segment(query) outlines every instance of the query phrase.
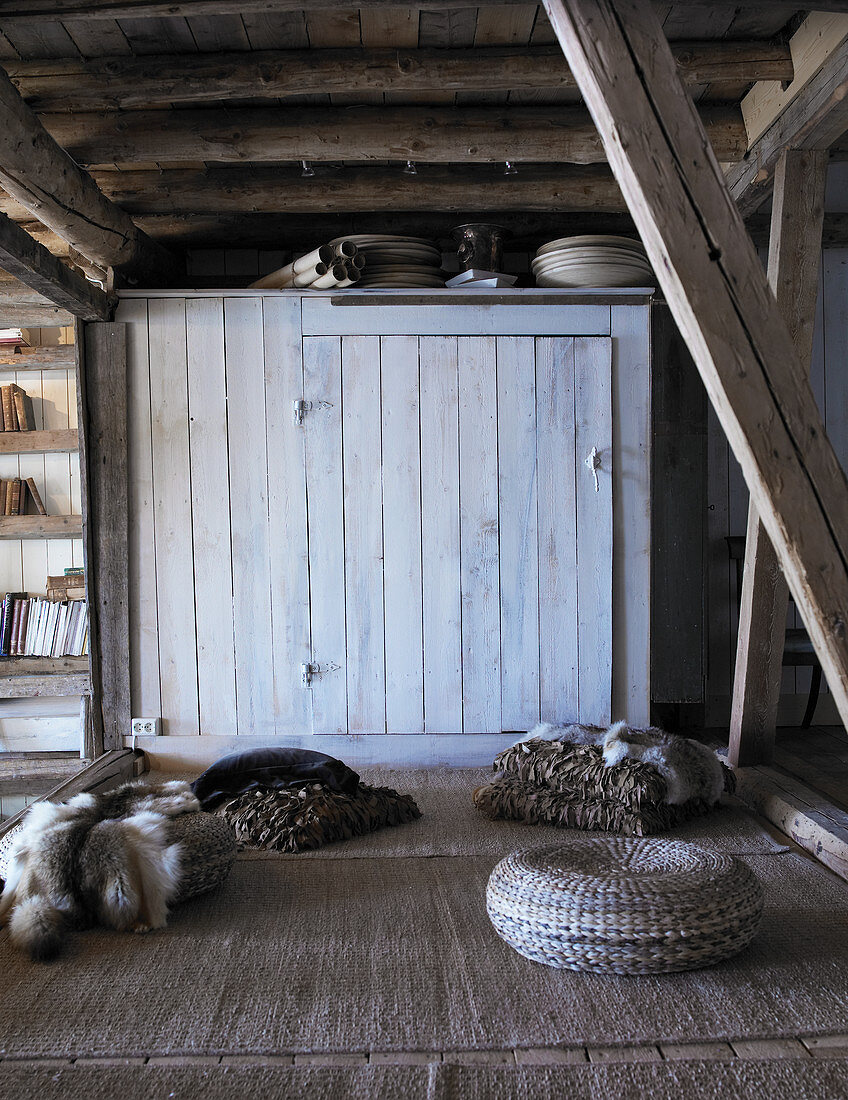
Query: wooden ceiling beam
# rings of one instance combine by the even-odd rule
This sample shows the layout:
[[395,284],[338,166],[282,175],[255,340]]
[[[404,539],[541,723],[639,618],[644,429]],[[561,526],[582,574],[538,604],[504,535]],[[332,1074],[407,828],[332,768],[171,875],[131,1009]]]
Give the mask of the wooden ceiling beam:
[[[372,92],[412,93],[511,90],[553,90],[577,87],[560,50],[556,47],[520,48],[509,47],[467,50],[317,49],[82,59],[74,58],[3,62],[6,72],[23,98],[37,112],[62,112],[147,107],[159,104],[193,104],[243,98],[275,98],[291,95]],[[675,42],[672,48],[682,77],[688,84],[740,84],[750,80],[791,81],[794,69],[787,45],[760,41],[747,42]]]
[[[47,316],[58,308],[86,320],[104,320],[110,316],[110,304],[104,292],[77,272],[71,269],[30,236],[19,226],[4,215],[0,215],[0,267],[6,274],[21,282],[10,285],[6,281],[0,287],[0,325],[17,324],[35,324],[32,320],[11,322],[9,318],[13,313],[18,319],[26,312],[40,312]],[[44,324],[63,324],[67,322],[54,320]]]
[[751,147],[746,156],[728,170],[725,177],[728,188],[744,217],[755,212],[772,192],[775,170],[781,155],[786,149],[828,149],[848,131],[848,39],[830,55],[820,69],[771,125]]
[[679,78],[653,9],[641,0],[543,0],[551,22],[602,136],[610,161],[681,334],[686,341],[722,427],[733,450],[822,665],[842,721],[848,721],[848,483],[830,441],[786,325],[691,102]]
[[129,277],[159,279],[173,275],[178,266],[173,256],[138,230],[129,216],[105,198],[93,181],[48,133],[5,75],[0,70],[0,186],[44,224],[64,239],[76,250],[104,267],[111,267]]
[[[168,111],[93,112],[79,115],[43,114],[40,119],[58,144],[79,164],[205,162],[250,162],[410,160],[426,163],[496,163],[508,160],[518,163],[597,163],[605,161],[603,146],[587,110],[568,106],[553,111],[545,107],[407,107],[305,108],[282,110],[277,107],[227,110],[179,109]],[[718,159],[731,162],[745,154],[746,138],[740,112],[736,107],[706,106],[701,115]]]
[[346,166],[338,170],[316,168],[314,178],[302,178],[300,168],[227,168],[198,171],[186,170],[95,172],[94,177],[104,194],[130,214],[284,213],[361,212],[391,210],[464,211],[477,204],[498,211],[558,212],[594,211],[623,212],[627,209],[613,176],[605,165],[574,165],[567,173],[552,166],[522,166],[516,175],[504,176],[502,169],[492,166],[421,166],[416,175],[407,175],[398,164],[390,166]]
[[[29,0],[0,0],[0,24],[7,22],[51,22],[67,20],[86,21],[105,19],[212,16],[253,12],[268,14],[303,11],[303,0]],[[407,6],[420,11],[437,11],[480,7],[480,0],[415,0]],[[739,7],[738,0],[676,0],[680,4],[696,8]],[[816,0],[816,10],[848,12],[848,0]],[[321,9],[326,11],[351,10],[350,0],[321,0]],[[397,7],[397,0],[368,0],[367,7],[382,9]],[[774,7],[774,0],[745,0],[744,7],[753,9]],[[526,0],[487,0],[487,5],[506,6],[526,4]],[[668,8],[664,0],[659,7]]]

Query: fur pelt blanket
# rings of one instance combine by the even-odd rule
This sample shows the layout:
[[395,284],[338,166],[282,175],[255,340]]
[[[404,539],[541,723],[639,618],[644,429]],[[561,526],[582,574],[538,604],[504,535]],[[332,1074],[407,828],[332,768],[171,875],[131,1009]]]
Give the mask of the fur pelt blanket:
[[655,767],[665,782],[665,801],[670,805],[681,805],[697,798],[710,806],[719,801],[725,785],[724,773],[721,762],[715,752],[699,742],[666,732],[656,727],[642,729],[628,727],[625,722],[618,722],[608,727],[574,724],[558,727],[545,723],[538,724],[523,740],[537,739],[600,747],[606,767],[610,767],[626,759],[641,761]]
[[169,842],[168,821],[181,814],[200,810],[199,803],[187,782],[174,780],[160,783],[132,782],[102,794],[82,793],[63,803],[37,802],[31,807],[9,857],[8,874],[0,901],[0,924],[8,919],[11,943],[38,959],[48,959],[59,953],[65,929],[99,924],[122,931],[144,932],[166,924],[169,904],[180,883],[180,846]]

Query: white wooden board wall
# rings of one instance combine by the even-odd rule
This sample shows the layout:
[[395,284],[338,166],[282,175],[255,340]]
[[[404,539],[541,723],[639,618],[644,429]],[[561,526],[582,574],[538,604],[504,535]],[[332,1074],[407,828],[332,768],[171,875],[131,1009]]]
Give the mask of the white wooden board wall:
[[[369,307],[334,311],[385,335],[301,335],[299,296],[205,296],[124,299],[117,318],[130,323],[131,671],[134,715],[163,714],[169,735],[286,736],[319,733],[459,734],[529,728],[538,718],[607,720],[611,697],[647,718],[646,628],[611,616],[610,589],[635,570],[647,594],[647,533],[612,577],[612,454],[620,457],[643,500],[616,508],[616,524],[647,522],[647,437],[613,441],[610,408],[621,403],[620,369],[612,387],[609,338],[505,336],[488,335],[419,337],[402,331],[410,322],[390,307],[378,326]],[[623,433],[640,433],[647,420],[647,309],[623,306],[590,321],[608,332],[615,311],[632,374],[643,393],[639,410],[623,409]],[[468,331],[460,309],[439,307],[423,329]],[[578,331],[577,309],[546,308],[550,331]],[[575,575],[582,595],[583,653],[560,623],[575,622]],[[594,444],[601,453],[600,493],[582,460]],[[293,426],[292,401],[302,396],[313,404],[300,429]],[[310,660],[321,667],[311,693],[301,686],[301,665]],[[500,332],[522,308],[498,308]],[[621,671],[610,688],[615,645],[622,656]],[[581,516],[582,552],[577,554],[575,504]],[[541,478],[544,466],[565,470],[564,477]],[[645,644],[624,643],[634,625]],[[317,313],[311,329],[325,330]]]
[[[0,751],[79,751],[79,697],[56,700],[0,700]],[[82,539],[0,540],[0,592],[25,591],[32,595],[45,595],[47,575],[59,575],[68,567],[83,567]],[[0,478],[33,477],[49,514],[79,514],[81,510],[78,454],[0,454]],[[0,370],[0,385],[16,382],[32,397],[36,428],[48,430],[77,427],[76,387],[73,372],[68,370],[46,370],[42,372]]]
[[[714,414],[710,408],[708,428],[709,465],[708,504],[709,573],[708,580],[709,635],[708,639],[707,724],[726,725],[729,719],[737,625],[735,569],[728,559],[725,535],[745,535],[748,509],[748,489]],[[844,469],[848,470],[848,260],[848,249],[825,249],[822,260],[810,382],[830,438]],[[783,668],[779,722],[799,725],[809,692],[810,668]],[[839,722],[824,683],[815,721]],[[790,602],[787,626],[804,626],[801,619]]]

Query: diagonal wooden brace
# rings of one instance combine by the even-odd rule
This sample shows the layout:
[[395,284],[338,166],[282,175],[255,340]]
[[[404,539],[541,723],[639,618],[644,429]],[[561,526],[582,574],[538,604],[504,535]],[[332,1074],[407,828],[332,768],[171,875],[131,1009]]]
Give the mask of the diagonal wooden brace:
[[734,452],[823,667],[843,721],[848,722],[848,485],[829,440],[785,323],[696,112],[678,76],[673,57],[649,0],[545,0],[545,7],[571,69],[602,138],[609,161],[652,262],[657,277]]

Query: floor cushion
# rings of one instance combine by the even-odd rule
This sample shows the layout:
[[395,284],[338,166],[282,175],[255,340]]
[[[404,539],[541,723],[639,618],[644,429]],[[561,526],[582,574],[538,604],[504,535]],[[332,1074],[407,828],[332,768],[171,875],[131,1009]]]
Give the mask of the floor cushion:
[[[491,818],[505,818],[568,828],[609,831],[628,836],[647,836],[664,831],[692,818],[710,812],[714,807],[699,798],[677,805],[665,802],[666,791],[664,779],[652,765],[626,759],[610,767],[605,765],[600,747],[534,739],[516,744],[498,755],[493,766],[498,773],[493,782],[477,789],[472,796],[477,809]],[[732,791],[735,781],[731,770],[724,768],[726,789]]]
[[331,789],[352,795],[356,792],[359,782],[359,775],[341,761],[319,751],[281,746],[269,746],[231,754],[218,760],[193,782],[192,788],[204,810],[212,810],[226,798],[251,789],[296,786],[318,781]]
[[496,932],[521,955],[550,966],[597,973],[650,974],[673,972],[708,966],[737,953],[750,943],[758,928],[763,910],[763,892],[753,872],[739,859],[684,842],[652,838],[571,838],[558,844],[515,852],[496,865],[487,885],[486,908]]
[[257,789],[244,792],[222,805],[217,812],[231,825],[239,842],[247,846],[286,852],[300,852],[419,818],[421,812],[412,798],[387,787],[373,787],[360,783],[354,795],[330,790],[319,783],[284,789]]
[[169,822],[169,836],[172,842],[179,842],[181,846],[181,873],[179,890],[173,901],[179,903],[216,888],[225,882],[239,849],[232,829],[226,821],[216,815],[204,812],[182,814]]

